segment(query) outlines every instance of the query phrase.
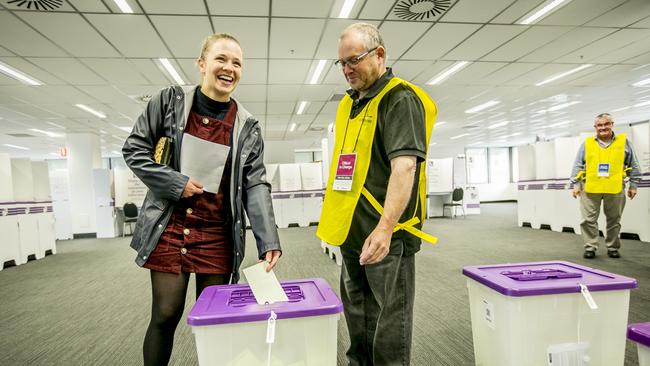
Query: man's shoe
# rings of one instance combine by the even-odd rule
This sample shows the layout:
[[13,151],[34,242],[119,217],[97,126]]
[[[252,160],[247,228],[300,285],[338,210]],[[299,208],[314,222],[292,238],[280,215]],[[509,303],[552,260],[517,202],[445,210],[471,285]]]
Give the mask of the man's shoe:
[[585,250],[583,257],[587,259],[592,259],[596,257],[596,255],[595,251],[591,250]]
[[612,250],[608,251],[608,256],[611,258],[620,258],[620,252],[619,254],[618,250]]

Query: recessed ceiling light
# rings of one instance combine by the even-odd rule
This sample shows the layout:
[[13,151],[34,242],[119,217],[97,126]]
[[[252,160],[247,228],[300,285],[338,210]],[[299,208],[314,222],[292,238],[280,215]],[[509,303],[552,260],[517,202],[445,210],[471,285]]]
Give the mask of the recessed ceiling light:
[[298,107],[296,114],[299,115],[303,114],[308,104],[308,102],[306,101],[301,101]]
[[0,72],[13,78],[29,85],[38,86],[44,85],[42,82],[14,68],[0,61]]
[[650,100],[649,100],[647,101],[646,101],[639,103],[633,105],[633,107],[641,107],[645,106],[650,105]]
[[63,135],[61,134],[51,132],[32,128],[28,130],[30,131],[37,132],[48,136],[51,137],[63,137]]
[[441,126],[445,124],[447,124],[447,122],[445,121],[439,121],[441,122],[437,122],[436,121],[435,126]]
[[549,128],[559,127],[562,126],[570,124],[570,123],[574,121],[570,120],[565,120],[567,121],[563,121],[555,123],[548,125]]
[[10,147],[15,149],[24,150],[31,150],[28,148],[16,145],[10,144],[3,144],[3,146]]
[[356,1],[357,0],[344,0],[341,10],[338,16],[338,18],[348,18],[354,5]]
[[327,60],[319,60],[316,66],[312,75],[309,80],[308,84],[317,84],[327,62]]
[[447,79],[452,75],[458,72],[468,65],[471,62],[465,61],[458,61],[446,69],[436,75],[425,84],[430,85],[436,85],[441,83]]
[[127,0],[113,0],[114,2],[119,8],[123,13],[129,13],[129,14],[133,13],[133,10],[132,9],[126,1]]
[[102,119],[106,118],[107,117],[103,112],[99,111],[98,111],[87,106],[82,104],[75,104],[75,106],[81,109],[98,117]]
[[508,125],[509,121],[503,121],[491,125],[486,128],[491,129],[493,129],[504,126]]
[[292,123],[290,126],[290,130],[289,128],[290,132],[296,131],[295,130],[297,126],[297,124],[296,123]]
[[178,72],[167,58],[159,58],[158,60],[165,70],[174,81],[179,85],[185,85],[185,81],[182,78]]
[[647,79],[644,79],[632,84],[632,86],[637,87],[642,87],[647,85],[650,84],[650,78],[645,78]]
[[535,23],[549,15],[554,11],[558,10],[561,5],[565,5],[572,0],[548,0],[543,4],[539,7],[527,14],[519,21],[516,23],[526,25]]
[[554,75],[536,84],[536,86],[541,86],[559,79],[575,73],[583,70],[590,67],[595,66],[592,64],[585,64],[583,65],[582,65],[562,73]]
[[465,133],[463,134],[462,134],[450,137],[451,140],[453,140],[457,139],[467,136],[471,135],[469,133]]
[[632,106],[625,106],[627,107],[623,107],[612,110],[611,112],[618,112],[626,110],[632,108]]
[[499,104],[500,104],[500,101],[492,100],[487,102],[466,110],[465,113],[476,113],[483,110]]

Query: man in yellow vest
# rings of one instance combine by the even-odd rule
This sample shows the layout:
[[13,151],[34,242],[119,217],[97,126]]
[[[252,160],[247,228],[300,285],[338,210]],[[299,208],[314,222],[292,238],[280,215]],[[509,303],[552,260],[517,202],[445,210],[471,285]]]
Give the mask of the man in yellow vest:
[[573,167],[571,182],[575,185],[572,193],[574,198],[580,197],[580,202],[582,218],[581,229],[585,247],[584,258],[593,259],[596,255],[599,231],[597,222],[600,211],[601,201],[606,218],[606,230],[605,241],[610,258],[620,258],[619,250],[621,245],[619,235],[621,226],[620,221],[626,200],[624,192],[625,184],[624,178],[629,175],[629,186],[627,194],[630,199],[634,198],[641,175],[639,163],[632,146],[625,134],[614,134],[612,129],[614,122],[612,116],[607,113],[602,113],[596,117],[594,126],[596,131],[596,136],[587,138],[579,150]]
[[351,343],[346,355],[350,365],[410,365],[410,358],[415,281],[414,255],[420,248],[422,238],[434,244],[435,238],[420,231],[425,207],[425,188],[424,163],[427,156],[428,142],[437,111],[434,103],[422,89],[394,76],[391,69],[385,67],[386,51],[381,35],[375,26],[358,22],[345,29],[339,38],[337,63],[351,88],[340,102],[336,116],[335,141],[329,180],[325,195],[317,236],[328,244],[341,246],[343,260],[340,288]]

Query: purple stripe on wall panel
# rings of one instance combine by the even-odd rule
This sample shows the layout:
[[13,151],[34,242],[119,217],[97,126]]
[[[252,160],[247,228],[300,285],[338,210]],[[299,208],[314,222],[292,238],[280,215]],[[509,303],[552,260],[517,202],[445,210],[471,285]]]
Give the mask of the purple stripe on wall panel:
[[543,190],[545,185],[543,184],[529,184],[528,186],[528,190]]
[[53,212],[53,207],[52,206],[48,206],[47,208],[47,212]]
[[467,204],[466,207],[469,208],[480,208],[480,204],[476,204],[476,203],[474,204]]
[[524,188],[527,186],[523,185],[518,185],[518,190],[522,191],[526,189]]

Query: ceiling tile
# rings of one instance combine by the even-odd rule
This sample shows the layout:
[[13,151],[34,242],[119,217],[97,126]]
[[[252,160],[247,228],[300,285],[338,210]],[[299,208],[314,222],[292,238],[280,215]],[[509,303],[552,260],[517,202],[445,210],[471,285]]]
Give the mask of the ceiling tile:
[[153,14],[172,14],[176,15],[185,14],[194,14],[207,15],[207,11],[203,1],[201,0],[186,0],[182,1],[172,0],[139,0],[139,2],[146,13]]
[[[393,71],[395,75],[405,80],[409,81],[413,80],[417,76],[424,72],[426,68],[432,65],[432,61],[416,61],[402,60],[398,61],[392,65]],[[431,79],[432,75],[426,75]]]
[[[317,49],[315,58],[320,59],[334,59],[338,58],[338,44],[339,36],[346,27],[358,21],[354,19],[332,19],[328,20],[324,31]],[[367,23],[378,26],[380,22],[374,21],[367,21]]]
[[299,60],[294,60],[284,59],[286,60],[271,59],[269,62],[269,84],[304,84],[307,78],[307,73],[310,67],[311,61]]
[[0,11],[0,24],[2,24],[2,29],[12,31],[4,31],[0,32],[0,45],[5,48],[18,55],[25,56],[66,56],[65,52],[51,42],[15,16],[5,11]]
[[299,98],[302,84],[296,84],[292,85],[270,85],[269,88],[268,100],[275,102],[285,102],[289,101],[293,103]]
[[644,0],[630,0],[611,10],[597,18],[587,23],[587,25],[594,26],[617,27],[625,27],[647,17],[650,12],[650,1]]
[[441,18],[445,21],[467,22],[468,23],[479,22],[483,23],[487,22],[501,12],[512,3],[512,0],[493,0],[489,1],[481,0],[463,0],[458,2]]
[[91,58],[89,59],[81,59],[80,61],[93,70],[96,74],[100,75],[110,83],[114,85],[125,84],[146,84],[149,82],[126,59],[101,59]]
[[491,23],[509,24],[514,23],[528,13],[540,5],[541,0],[519,0],[514,2],[501,13],[491,20]]
[[270,58],[294,58],[311,59],[316,51],[317,43],[323,30],[325,20],[315,19],[286,19],[272,19],[271,24],[270,51]]
[[403,22],[387,21],[381,24],[380,30],[387,50],[388,57],[395,59],[399,58],[417,39],[421,37],[424,32],[431,26],[431,24],[422,22]]
[[95,84],[100,85],[106,84],[106,81],[77,60],[70,58],[41,58],[37,59],[29,58],[29,61],[40,66],[56,77],[72,84],[89,85]]
[[[183,75],[183,79],[190,85],[199,83],[201,79],[200,73],[196,64],[196,60],[192,58],[186,58],[182,59],[169,60],[176,68],[176,65],[180,66],[180,70],[177,71]],[[170,77],[168,83],[172,83],[174,82]],[[167,76],[166,71],[163,75]]]
[[536,63],[514,63],[506,66],[500,69],[489,75],[487,75],[481,79],[476,82],[480,84],[496,85],[503,84],[507,82],[533,70],[543,65],[542,64]]
[[146,59],[127,59],[134,67],[137,70],[146,77],[149,83],[158,84],[166,84],[170,82],[168,80],[160,69],[152,59],[144,58]]
[[[211,14],[214,15],[233,15],[256,16],[268,16],[270,12],[269,0],[241,0],[237,1],[225,0],[206,0]],[[217,26],[215,24],[215,30],[218,32]]]
[[558,58],[568,53],[576,50],[596,40],[616,31],[615,29],[609,28],[577,28],[572,31],[566,33],[561,37],[539,48],[520,59],[520,61],[533,62],[549,62]]
[[268,32],[269,22],[267,18],[239,18],[217,17],[212,17],[215,30],[215,32],[220,33],[224,32],[233,35],[240,43],[242,47],[244,59],[253,58],[266,58],[268,50]]
[[471,24],[437,23],[416,43],[409,50],[401,59],[420,60],[435,60],[440,58],[452,49],[458,45],[466,38],[479,29],[481,25]]
[[506,63],[494,62],[476,62],[469,65],[459,72],[451,77],[447,82],[448,85],[456,85],[479,84],[482,79],[497,70],[502,68],[507,65]]
[[646,44],[645,48],[639,48],[639,54],[643,51],[650,51],[650,29],[622,29],[592,43],[584,47],[562,57],[554,61],[557,62],[566,62],[570,63],[581,62],[590,62],[601,55],[613,53],[618,49],[637,41],[645,40],[638,45]]
[[100,14],[87,14],[86,16],[107,39],[126,57],[170,57],[169,52],[154,29],[145,16],[141,15],[125,14],[112,14],[108,15]]
[[[35,59],[30,62],[23,58],[13,57],[2,57],[0,60],[10,66],[15,68],[20,71],[25,73],[30,76],[35,78],[46,84],[64,84],[65,82],[55,77],[50,73],[43,69],[39,64],[37,59]],[[17,81],[18,85],[22,82]]]
[[526,26],[514,25],[486,25],[457,47],[444,56],[445,59],[458,60],[476,60],[503,44],[509,41],[518,34],[525,30]]
[[609,11],[627,0],[600,0],[596,1],[588,0],[573,0],[565,5],[561,8],[541,20],[538,24],[549,25],[571,25],[576,26],[581,25],[601,15],[609,13]]
[[276,0],[272,2],[272,16],[277,17],[298,17],[321,18],[328,18],[333,1],[331,0]]
[[601,55],[593,60],[594,62],[603,63],[609,63],[628,62],[638,64],[640,63],[638,61],[634,61],[631,59],[635,59],[640,56],[648,54],[648,42],[644,39],[625,46],[620,48],[613,52],[606,54]]
[[560,37],[571,30],[571,27],[541,26],[534,26],[529,29],[481,59],[484,61],[514,61],[544,45]]
[[248,102],[262,102],[266,101],[266,85],[238,85],[233,94],[237,100],[245,103]]
[[650,28],[650,15],[645,18],[632,25],[632,27],[641,28]]
[[156,28],[175,57],[186,57],[195,58],[199,57],[204,39],[212,34],[212,31],[208,16],[150,16],[150,18]]
[[56,13],[29,12],[19,14],[23,19],[55,43],[63,48],[74,56],[81,57],[113,57],[118,56],[117,51],[91,27],[91,25],[78,14],[66,13]]
[[267,115],[284,115],[283,118],[286,118],[287,123],[294,111],[295,102],[267,102]]
[[74,7],[78,11],[84,13],[84,12],[103,13],[108,13],[111,11],[105,5],[102,1],[73,0],[67,0],[68,3]]
[[359,19],[384,19],[391,11],[394,4],[396,3],[395,0],[374,0],[372,1],[367,1],[363,2],[363,8],[359,15]]
[[245,60],[243,65],[242,74],[240,84],[266,84],[267,76],[267,71],[268,63],[266,60],[252,59]]

